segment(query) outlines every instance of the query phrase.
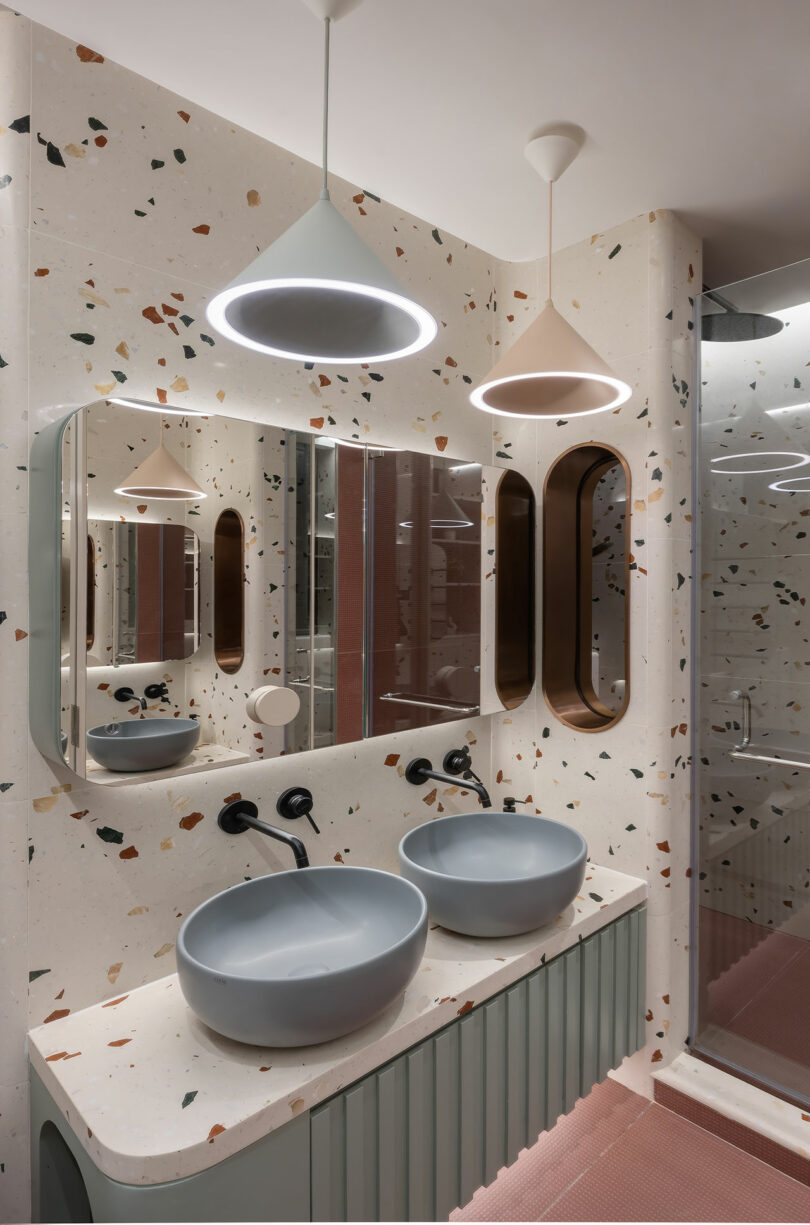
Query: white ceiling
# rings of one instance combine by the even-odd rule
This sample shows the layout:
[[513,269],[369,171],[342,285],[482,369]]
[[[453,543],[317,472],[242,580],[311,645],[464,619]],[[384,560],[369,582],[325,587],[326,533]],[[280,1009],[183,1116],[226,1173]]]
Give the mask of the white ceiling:
[[[582,152],[555,192],[555,248],[567,245],[652,208],[674,208],[706,240],[705,280],[714,286],[810,255],[810,161],[807,138],[810,115],[810,2],[804,0],[412,0],[369,0],[334,25],[330,164],[334,171],[499,257],[520,261],[542,253],[545,240],[545,188],[523,158],[523,146],[538,129],[561,120],[582,126],[588,137]],[[299,0],[70,0],[19,0],[18,11],[314,162],[320,158],[322,38],[317,19]]]

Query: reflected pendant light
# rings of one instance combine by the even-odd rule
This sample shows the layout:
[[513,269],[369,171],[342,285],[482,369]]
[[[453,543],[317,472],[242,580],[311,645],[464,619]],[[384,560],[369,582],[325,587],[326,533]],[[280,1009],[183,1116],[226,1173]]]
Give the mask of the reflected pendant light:
[[162,439],[163,421],[161,416],[161,435],[158,447],[139,464],[120,486],[115,489],[115,493],[126,497],[156,500],[197,501],[204,499],[207,495],[198,484],[174,458],[165,447]]
[[579,153],[579,142],[568,134],[549,133],[533,140],[526,146],[525,155],[535,169],[548,184],[549,205],[548,238],[548,291],[545,306],[538,317],[495,365],[482,383],[473,390],[469,398],[476,407],[495,414],[523,418],[568,418],[614,409],[631,397],[631,386],[618,378],[609,366],[569,323],[556,310],[552,301],[552,186]]
[[[452,496],[445,490],[441,489],[433,492],[431,499],[429,526],[435,529],[457,529],[473,526],[473,522],[461,508]],[[411,529],[415,526],[414,520],[400,522],[401,527]]]
[[427,347],[437,333],[437,323],[428,311],[410,298],[389,270],[331,203],[327,183],[328,108],[330,31],[332,20],[355,5],[337,0],[305,0],[310,8],[325,19],[322,184],[319,200],[208,304],[206,315],[212,326],[223,336],[246,347],[273,356],[314,363],[360,364],[404,357]]

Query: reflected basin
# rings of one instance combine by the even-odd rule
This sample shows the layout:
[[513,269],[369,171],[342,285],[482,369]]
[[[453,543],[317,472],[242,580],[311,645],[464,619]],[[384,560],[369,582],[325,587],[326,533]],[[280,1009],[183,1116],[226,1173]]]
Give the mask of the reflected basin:
[[201,728],[195,720],[184,718],[149,718],[96,726],[86,733],[87,750],[97,763],[107,769],[119,772],[140,772],[164,768],[177,763],[187,756],[197,744]]

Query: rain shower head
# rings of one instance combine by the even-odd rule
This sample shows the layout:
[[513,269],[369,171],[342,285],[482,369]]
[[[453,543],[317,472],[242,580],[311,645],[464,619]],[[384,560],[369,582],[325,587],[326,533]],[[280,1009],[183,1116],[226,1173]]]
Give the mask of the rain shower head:
[[703,296],[714,302],[722,308],[721,312],[701,315],[701,337],[703,341],[716,342],[738,342],[763,339],[776,334],[782,330],[784,323],[776,317],[765,314],[740,311],[727,299],[717,292],[705,290]]

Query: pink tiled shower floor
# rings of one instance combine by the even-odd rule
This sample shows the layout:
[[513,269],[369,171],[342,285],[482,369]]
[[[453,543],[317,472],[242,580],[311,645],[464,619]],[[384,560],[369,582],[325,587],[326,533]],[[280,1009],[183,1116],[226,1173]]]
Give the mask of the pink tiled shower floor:
[[810,1189],[685,1119],[608,1079],[586,1098],[491,1184],[477,1193],[469,1204],[451,1214],[452,1221],[577,1221],[810,1222]]

